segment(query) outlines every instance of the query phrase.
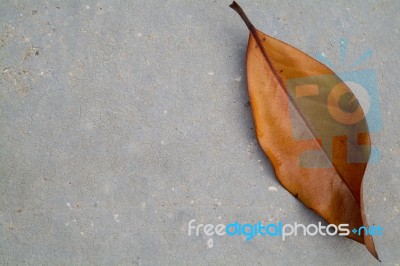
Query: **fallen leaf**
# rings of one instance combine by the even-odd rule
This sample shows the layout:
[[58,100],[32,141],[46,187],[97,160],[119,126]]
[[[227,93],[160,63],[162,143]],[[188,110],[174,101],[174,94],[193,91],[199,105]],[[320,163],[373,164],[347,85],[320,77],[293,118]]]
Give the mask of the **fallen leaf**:
[[[370,154],[370,142],[368,126],[362,108],[354,95],[345,83],[331,70],[326,66],[299,50],[258,30],[254,27],[238,4],[234,1],[230,6],[241,16],[250,31],[248,44],[246,64],[247,70],[247,82],[257,138],[263,150],[271,161],[278,179],[285,188],[298,199],[325,219],[329,224],[349,224],[350,230],[364,226],[368,227],[364,211],[362,195],[362,181]],[[350,233],[349,237],[365,245],[372,255],[379,260],[372,237],[368,235],[360,235]]]

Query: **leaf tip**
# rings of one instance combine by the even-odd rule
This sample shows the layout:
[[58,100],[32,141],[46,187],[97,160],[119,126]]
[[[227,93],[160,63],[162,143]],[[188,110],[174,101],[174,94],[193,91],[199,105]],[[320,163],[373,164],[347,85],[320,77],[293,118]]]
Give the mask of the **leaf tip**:
[[376,251],[375,254],[371,254],[380,262],[382,262],[379,257]]

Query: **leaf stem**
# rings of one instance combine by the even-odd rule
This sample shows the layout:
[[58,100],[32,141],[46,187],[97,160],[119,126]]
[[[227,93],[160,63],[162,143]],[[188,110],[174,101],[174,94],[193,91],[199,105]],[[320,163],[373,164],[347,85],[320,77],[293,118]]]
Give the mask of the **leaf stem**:
[[[268,64],[278,81],[282,86],[283,87],[281,88],[285,88],[284,84],[281,78],[277,73],[274,67],[273,66],[271,61],[267,53],[264,48],[260,39],[258,35],[257,30],[250,21],[245,13],[241,7],[240,7],[234,0],[230,6],[230,7],[236,11],[244,21],[250,32],[253,36],[256,42]],[[287,94],[286,90],[283,91]]]
[[255,28],[252,24],[243,10],[234,0],[231,5],[228,7],[230,7],[238,13],[245,23],[249,30],[253,33],[254,33]]

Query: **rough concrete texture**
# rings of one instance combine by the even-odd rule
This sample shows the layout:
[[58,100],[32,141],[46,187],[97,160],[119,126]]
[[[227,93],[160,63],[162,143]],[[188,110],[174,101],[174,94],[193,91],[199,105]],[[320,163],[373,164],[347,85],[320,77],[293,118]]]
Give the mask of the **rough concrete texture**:
[[[32,1],[4,0],[0,5],[0,264],[95,265],[131,264],[144,265],[252,265],[380,265],[362,245],[342,237],[307,236],[289,237],[284,241],[276,237],[257,237],[247,242],[241,237],[187,236],[187,224],[192,218],[198,223],[258,222],[315,223],[321,220],[279,185],[270,164],[256,141],[246,85],[244,61],[248,32],[240,17],[228,7],[230,1]],[[399,122],[399,49],[400,5],[398,1],[242,1],[241,4],[255,25],[265,32],[289,43],[313,56],[323,52],[339,71],[370,69],[375,70],[378,87],[382,128],[372,136],[373,143],[381,152],[380,162],[369,165],[364,182],[364,197],[370,223],[384,227],[384,236],[374,239],[383,265],[399,265],[399,210]],[[348,40],[346,63],[340,64],[340,39]],[[350,65],[369,48],[373,56],[355,68]]]

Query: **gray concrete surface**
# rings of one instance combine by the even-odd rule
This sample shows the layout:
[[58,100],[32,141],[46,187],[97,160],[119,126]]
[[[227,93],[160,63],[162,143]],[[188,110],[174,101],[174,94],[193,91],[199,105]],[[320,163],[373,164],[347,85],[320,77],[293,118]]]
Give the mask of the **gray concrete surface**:
[[[256,142],[245,80],[244,61],[248,32],[238,15],[228,8],[229,1],[29,1],[3,0],[0,4],[0,265],[185,265],[379,265],[363,246],[345,238],[316,236],[289,237],[286,241],[271,237],[259,237],[247,242],[241,237],[187,236],[187,224],[193,218],[198,223],[214,223],[270,221],[316,223],[320,220],[280,186],[267,159]],[[375,238],[377,249],[384,265],[400,265],[399,192],[399,99],[399,1],[346,1],[239,1],[252,20],[260,29],[313,55],[324,53],[339,71],[374,69],[378,85],[382,128],[371,137],[381,154],[380,162],[369,165],[365,178],[365,201],[370,223],[384,227],[384,236]],[[374,55],[355,69],[348,66],[369,48]],[[341,64],[339,40],[348,39],[347,64]]]

